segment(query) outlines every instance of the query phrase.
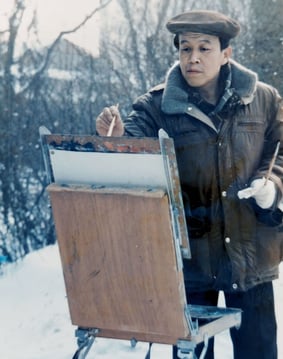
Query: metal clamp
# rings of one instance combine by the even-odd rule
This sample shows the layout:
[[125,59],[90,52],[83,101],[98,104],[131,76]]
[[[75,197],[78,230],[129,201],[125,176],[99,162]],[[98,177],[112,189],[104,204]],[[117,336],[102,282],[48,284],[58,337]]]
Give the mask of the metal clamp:
[[177,357],[181,359],[197,359],[195,353],[195,349],[196,345],[194,342],[185,340],[180,340],[177,342],[177,346],[178,350],[177,353]]
[[76,352],[73,357],[73,359],[85,359],[94,342],[95,339],[100,329],[94,328],[89,329],[77,328],[75,332],[75,336],[77,337],[78,350]]

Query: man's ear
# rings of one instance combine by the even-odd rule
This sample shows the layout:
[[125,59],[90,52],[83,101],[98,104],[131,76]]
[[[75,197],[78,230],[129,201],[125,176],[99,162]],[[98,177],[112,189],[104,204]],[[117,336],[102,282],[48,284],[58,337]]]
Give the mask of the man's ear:
[[231,58],[232,54],[232,48],[233,47],[229,46],[223,50],[223,52],[224,58],[223,56],[223,61],[222,65],[224,65],[228,63],[230,58]]

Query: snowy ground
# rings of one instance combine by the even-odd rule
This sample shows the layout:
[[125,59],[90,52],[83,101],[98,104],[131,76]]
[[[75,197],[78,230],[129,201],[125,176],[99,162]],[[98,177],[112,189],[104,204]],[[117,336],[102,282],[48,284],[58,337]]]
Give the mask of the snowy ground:
[[[7,265],[1,270],[5,273],[0,277],[0,316],[1,320],[0,329],[0,351],[2,359],[71,359],[76,349],[76,342],[74,334],[75,327],[71,326],[65,292],[60,260],[57,245],[54,245],[28,255],[23,261],[16,264]],[[139,343],[132,349],[129,342],[99,338],[95,343],[86,359],[109,359],[114,357],[118,359],[137,359],[144,358],[148,348],[147,343]],[[279,353],[278,358],[283,358],[283,341],[279,339],[283,337],[283,265],[281,265],[281,278],[274,282],[278,325],[278,337]],[[216,336],[216,359],[232,359],[231,348],[228,332]],[[171,346],[154,344],[152,348],[152,359],[171,359]]]

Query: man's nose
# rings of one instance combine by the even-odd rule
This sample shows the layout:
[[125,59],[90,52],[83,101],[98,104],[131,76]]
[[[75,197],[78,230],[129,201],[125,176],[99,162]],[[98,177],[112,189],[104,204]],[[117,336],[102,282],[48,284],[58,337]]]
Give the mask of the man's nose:
[[192,64],[199,63],[200,63],[200,60],[199,55],[197,51],[193,51],[191,54],[190,61]]

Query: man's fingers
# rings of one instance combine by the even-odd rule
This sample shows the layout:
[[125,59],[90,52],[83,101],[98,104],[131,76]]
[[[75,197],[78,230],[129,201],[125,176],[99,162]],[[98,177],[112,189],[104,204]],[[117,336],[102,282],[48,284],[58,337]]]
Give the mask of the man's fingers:
[[100,136],[122,136],[124,132],[124,126],[119,112],[118,105],[114,106],[108,107],[106,107],[103,109],[101,113],[97,116],[96,123],[96,129]]
[[110,125],[111,121],[112,123],[113,116],[113,112],[109,109],[111,108],[104,108],[100,115],[98,117],[102,120],[107,124]]

